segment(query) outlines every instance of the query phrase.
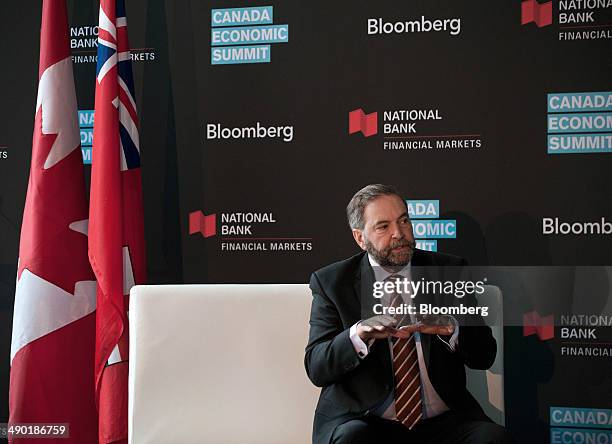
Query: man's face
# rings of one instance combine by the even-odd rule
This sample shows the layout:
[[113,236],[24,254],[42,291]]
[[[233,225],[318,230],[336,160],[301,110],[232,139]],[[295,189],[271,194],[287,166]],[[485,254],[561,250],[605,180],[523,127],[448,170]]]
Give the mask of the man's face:
[[365,250],[382,266],[406,266],[410,261],[416,244],[415,244],[412,227],[404,202],[397,195],[383,195],[368,203],[364,212],[365,225],[363,230],[353,229],[353,236],[360,247]]

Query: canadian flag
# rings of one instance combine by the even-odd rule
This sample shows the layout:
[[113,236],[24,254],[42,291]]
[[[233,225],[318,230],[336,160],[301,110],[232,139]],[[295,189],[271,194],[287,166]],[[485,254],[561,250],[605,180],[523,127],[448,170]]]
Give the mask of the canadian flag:
[[[31,167],[22,225],[12,334],[9,406],[9,423],[61,423],[69,425],[69,439],[46,439],[45,442],[88,444],[97,442],[97,417],[93,377],[94,373],[96,281],[88,260],[87,220],[88,212],[71,57],[69,51],[68,26],[65,0],[43,0],[40,47],[39,80],[33,137]],[[40,439],[23,438],[13,439],[9,442],[39,443]]]

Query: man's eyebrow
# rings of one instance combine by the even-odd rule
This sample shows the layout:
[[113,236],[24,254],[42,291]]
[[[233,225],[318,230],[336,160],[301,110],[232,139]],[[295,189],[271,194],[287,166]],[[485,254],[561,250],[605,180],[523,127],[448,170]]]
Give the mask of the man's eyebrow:
[[[380,220],[377,220],[374,224],[375,228],[377,225],[384,224],[388,224],[389,222],[388,220],[384,219]],[[399,220],[405,218],[403,217],[408,217],[408,213],[409,212],[405,211],[395,220]]]
[[374,223],[374,226],[377,226],[385,223],[389,223],[389,221],[387,220],[379,220]]
[[[388,223],[390,222],[387,220],[381,220],[374,222],[374,224],[375,227],[381,224]],[[402,213],[396,220],[399,220],[405,217],[408,218],[408,213],[406,212]]]

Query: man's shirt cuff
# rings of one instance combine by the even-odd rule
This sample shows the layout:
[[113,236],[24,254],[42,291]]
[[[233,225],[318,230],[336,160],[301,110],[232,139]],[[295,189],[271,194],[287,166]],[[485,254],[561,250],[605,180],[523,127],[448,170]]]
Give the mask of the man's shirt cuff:
[[459,324],[457,320],[452,316],[448,316],[451,320],[454,326],[454,331],[448,340],[444,338],[439,335],[436,335],[447,347],[453,353],[457,348],[459,332]]
[[368,345],[366,345],[362,339],[358,336],[357,332],[357,328],[361,322],[360,321],[350,327],[349,335],[350,339],[355,350],[359,358],[363,359],[368,355],[369,351]]

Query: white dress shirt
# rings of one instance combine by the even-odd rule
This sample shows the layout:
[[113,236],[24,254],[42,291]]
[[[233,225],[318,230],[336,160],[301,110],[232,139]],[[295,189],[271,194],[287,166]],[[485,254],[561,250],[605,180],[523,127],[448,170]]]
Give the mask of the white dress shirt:
[[[421,392],[424,418],[428,418],[436,416],[450,409],[440,397],[431,383],[424,360],[422,347],[419,332],[414,332],[421,383]],[[412,280],[410,263],[398,272],[390,273],[378,264],[372,256],[368,254],[369,261],[374,270],[376,281],[382,282],[391,275],[400,275],[408,280]],[[356,333],[357,327],[361,321],[350,327],[350,339],[357,353],[361,359],[365,358],[369,352],[369,346],[373,343],[372,339],[367,346]],[[394,393],[392,392],[389,398],[383,403],[382,408],[372,413],[380,416],[386,419],[396,420]],[[458,340],[459,327],[455,321],[455,328],[453,334],[448,342],[436,335],[451,351],[455,351]],[[412,304],[412,299],[409,294],[404,293],[402,296],[404,304]],[[388,342],[392,357],[393,346],[390,337]],[[382,303],[388,306],[388,302],[383,295]],[[414,315],[411,315],[411,322],[415,322]]]

